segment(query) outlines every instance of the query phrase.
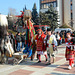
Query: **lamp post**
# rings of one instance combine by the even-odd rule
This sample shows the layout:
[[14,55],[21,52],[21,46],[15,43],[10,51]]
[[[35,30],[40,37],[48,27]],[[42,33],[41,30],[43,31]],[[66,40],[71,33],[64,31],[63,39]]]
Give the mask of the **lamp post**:
[[75,20],[70,20],[69,25],[70,23],[70,25],[72,28],[74,23],[72,22]]
[[73,27],[73,23],[74,24],[72,20],[71,22],[71,27]]

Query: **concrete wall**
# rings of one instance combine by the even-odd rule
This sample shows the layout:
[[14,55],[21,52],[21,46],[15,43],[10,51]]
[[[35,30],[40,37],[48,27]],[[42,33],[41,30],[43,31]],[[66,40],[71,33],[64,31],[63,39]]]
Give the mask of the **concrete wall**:
[[71,13],[70,4],[70,0],[64,0],[64,24],[65,22],[68,26],[71,19]]
[[60,21],[59,24],[62,25],[62,0],[57,0],[57,7],[58,5],[57,9],[58,13],[58,19],[59,17],[58,21]]
[[73,10],[72,8],[73,14],[73,21],[74,19],[73,24],[74,22],[73,26],[74,30],[75,30],[75,0],[73,0]]

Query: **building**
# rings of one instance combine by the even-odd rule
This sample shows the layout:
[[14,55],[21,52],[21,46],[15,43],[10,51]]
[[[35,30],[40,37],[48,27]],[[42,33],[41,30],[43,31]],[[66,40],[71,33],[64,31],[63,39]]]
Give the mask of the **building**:
[[75,10],[74,8],[75,6],[75,0],[40,0],[40,11],[43,12],[47,11],[51,3],[53,4],[53,7],[56,8],[54,9],[58,11],[59,21],[60,21],[59,24],[61,25],[66,24],[72,26],[74,29],[75,27],[75,12],[74,14]]

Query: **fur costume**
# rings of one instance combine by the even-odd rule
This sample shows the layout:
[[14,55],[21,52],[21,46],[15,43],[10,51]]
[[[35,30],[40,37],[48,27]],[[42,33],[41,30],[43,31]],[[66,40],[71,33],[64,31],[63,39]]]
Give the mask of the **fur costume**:
[[[14,51],[13,49],[10,42],[5,41],[6,39],[7,31],[8,27],[8,23],[7,18],[5,15],[0,15],[0,53],[1,51],[0,62],[4,63],[2,62],[4,62],[3,58],[4,60],[4,56],[7,50],[9,53],[10,54],[11,54],[10,50],[13,50],[12,53],[13,55]],[[11,48],[9,50],[8,47],[10,44]],[[6,46],[4,45],[6,44]],[[6,43],[6,42],[7,42],[8,43]],[[6,50],[6,51],[5,52],[5,50]]]

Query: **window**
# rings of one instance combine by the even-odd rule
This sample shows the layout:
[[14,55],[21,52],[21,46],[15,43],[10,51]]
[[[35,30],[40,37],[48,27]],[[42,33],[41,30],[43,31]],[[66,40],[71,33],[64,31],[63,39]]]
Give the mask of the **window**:
[[43,1],[45,0],[40,0]]
[[49,2],[48,7],[50,7],[50,3]]
[[46,8],[46,4],[44,4],[44,8]]
[[43,3],[41,6],[41,9],[45,8],[44,7]]
[[46,5],[46,8],[48,8],[48,2]]
[[72,3],[72,0],[71,1]]
[[72,9],[72,4],[71,6],[71,11]]
[[55,3],[54,1],[53,6],[56,7],[56,2]]

